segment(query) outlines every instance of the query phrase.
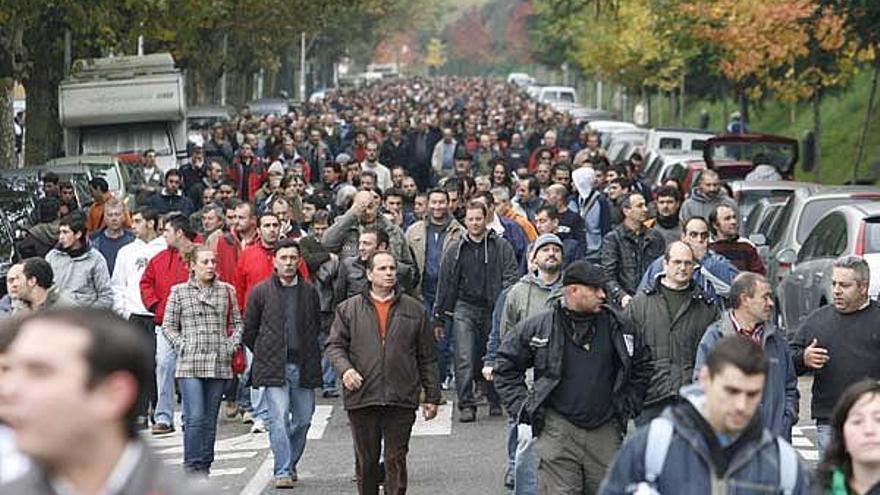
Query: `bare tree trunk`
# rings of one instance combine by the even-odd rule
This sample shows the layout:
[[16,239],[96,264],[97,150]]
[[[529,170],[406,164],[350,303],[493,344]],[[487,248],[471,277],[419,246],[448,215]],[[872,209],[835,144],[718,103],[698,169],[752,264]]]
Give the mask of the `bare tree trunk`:
[[0,79],[0,115],[4,116],[0,120],[0,167],[5,168],[16,168],[15,143],[14,128],[12,119],[14,111],[13,103],[14,95],[14,80],[11,78]]
[[813,119],[813,130],[815,142],[814,155],[814,166],[813,170],[815,174],[820,169],[821,163],[821,112],[822,90],[817,88],[812,101]]
[[34,64],[29,79],[25,81],[27,110],[26,115],[25,165],[37,165],[60,155],[63,150],[62,130],[58,115],[58,86],[63,77],[63,32],[48,32],[54,28],[47,22],[43,26],[25,34],[26,38],[25,42],[31,47]]
[[679,112],[679,116],[678,123],[679,127],[685,127],[684,125],[686,106],[685,107],[686,97],[686,91],[685,78],[683,74],[680,81]]
[[865,119],[859,139],[856,158],[854,163],[853,178],[854,181],[858,179],[859,168],[864,157],[865,146],[867,137],[873,117],[873,113],[878,85],[878,77],[880,77],[880,58],[875,59],[874,68]]

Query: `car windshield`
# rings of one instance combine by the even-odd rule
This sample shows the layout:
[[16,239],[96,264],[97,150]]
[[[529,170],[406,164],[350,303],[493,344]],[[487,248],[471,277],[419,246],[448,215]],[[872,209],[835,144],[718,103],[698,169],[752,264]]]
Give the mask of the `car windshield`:
[[769,232],[767,241],[769,246],[775,246],[780,241],[786,230],[789,222],[794,210],[795,197],[792,195],[786,203],[782,211],[777,214],[773,222],[771,232]]
[[682,149],[682,140],[678,138],[665,137],[667,138],[661,138],[659,142],[659,149],[670,149],[677,150]]
[[873,254],[880,253],[880,218],[870,218],[865,220],[864,229],[864,254]]
[[739,161],[747,161],[756,165],[761,164],[767,164],[781,170],[786,168],[794,159],[797,150],[795,145],[780,143],[758,142],[739,142],[735,143],[718,143],[713,146],[712,157],[716,160],[723,159]]
[[852,197],[821,199],[808,202],[801,214],[797,230],[796,239],[798,243],[802,243],[806,238],[819,220],[825,213],[838,206],[859,202],[866,201],[866,198]]
[[155,150],[158,156],[172,155],[172,148],[169,136],[162,124],[152,125],[125,125],[92,127],[83,129],[81,139],[82,155],[113,155],[125,153],[142,153],[149,149]]

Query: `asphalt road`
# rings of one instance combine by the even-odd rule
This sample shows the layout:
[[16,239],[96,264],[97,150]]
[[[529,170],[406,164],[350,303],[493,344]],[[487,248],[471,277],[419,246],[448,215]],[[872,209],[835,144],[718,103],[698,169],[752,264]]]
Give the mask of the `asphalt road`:
[[[304,455],[298,467],[299,480],[294,490],[275,490],[272,486],[272,458],[267,434],[250,434],[248,425],[224,419],[220,420],[215,461],[209,481],[215,493],[248,495],[293,493],[317,495],[357,493],[355,485],[351,480],[354,473],[354,457],[347,416],[341,406],[341,400],[319,399]],[[485,407],[479,409],[476,423],[459,424],[449,401],[433,421],[425,422],[419,417],[413,432],[408,460],[409,480],[408,492],[417,495],[454,494],[458,495],[508,493],[502,486],[505,458],[506,418],[490,418]],[[793,433],[793,445],[812,468],[819,457],[815,442],[815,428],[809,418],[810,378],[803,378],[800,383],[801,395],[801,420]],[[179,429],[176,433],[163,438],[147,438],[170,469],[181,469],[182,455],[182,436]]]

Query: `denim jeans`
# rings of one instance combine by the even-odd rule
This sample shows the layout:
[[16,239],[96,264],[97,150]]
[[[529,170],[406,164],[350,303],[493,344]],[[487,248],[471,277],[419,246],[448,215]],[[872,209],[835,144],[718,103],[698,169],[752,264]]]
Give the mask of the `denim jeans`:
[[[446,323],[444,330],[444,334],[443,338],[435,342],[438,358],[439,374],[441,384],[447,377],[451,375],[452,350],[454,336],[453,336],[451,323]],[[435,302],[436,293],[428,293],[423,291],[425,306],[429,321],[432,319],[433,311],[433,306]]]
[[180,382],[185,426],[184,437],[184,467],[189,471],[208,471],[214,459],[214,448],[217,426],[217,419],[223,392],[226,383],[225,379],[205,378],[181,378]]
[[251,368],[253,361],[253,354],[249,349],[245,348],[247,366],[239,381],[238,402],[242,410],[251,412],[256,420],[257,419],[267,423],[269,417],[268,408],[264,397],[263,388],[254,388],[249,385],[250,380]]
[[492,382],[486,382],[481,373],[482,365],[482,359],[486,350],[487,339],[491,328],[491,313],[486,308],[460,302],[455,305],[455,312],[453,321],[455,374],[455,384],[459,410],[476,407],[474,387],[481,384],[486,387],[486,395],[491,406],[501,404]]
[[829,423],[822,423],[816,422],[816,435],[820,458],[822,456],[831,442],[833,434],[833,426]]
[[161,327],[156,326],[156,383],[158,400],[155,408],[153,422],[173,426],[173,416],[175,405],[175,376],[177,360],[177,353],[163,333]]
[[507,418],[507,437],[506,441],[507,461],[507,466],[505,472],[505,480],[509,473],[513,474],[515,467],[515,458],[517,443],[517,419],[509,416]]
[[296,466],[302,455],[305,447],[307,435],[315,408],[315,395],[313,389],[300,387],[300,368],[297,364],[287,363],[286,370],[286,378],[287,382],[285,387],[265,387],[265,395],[268,406],[268,419],[267,423],[271,448],[274,456],[274,477],[291,476],[296,473]]
[[537,456],[535,450],[535,439],[532,435],[531,425],[519,424],[517,427],[517,443],[515,457],[515,486],[514,491],[515,495],[535,495],[537,492]]
[[337,378],[335,370],[324,353],[323,351],[326,341],[329,336],[328,332],[321,332],[319,335],[319,345],[322,352],[322,391],[337,391]]

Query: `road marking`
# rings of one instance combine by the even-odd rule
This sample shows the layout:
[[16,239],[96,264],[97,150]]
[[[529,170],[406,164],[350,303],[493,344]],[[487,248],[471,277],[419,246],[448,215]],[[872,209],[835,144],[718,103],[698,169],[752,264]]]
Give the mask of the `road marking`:
[[[232,452],[216,455],[215,454],[214,461],[218,461],[242,459],[249,459],[254,457],[259,453],[255,451],[244,451],[242,452]],[[172,458],[170,459],[164,459],[164,464],[171,465],[182,464],[183,460],[179,458]]]
[[246,468],[227,468],[223,469],[211,469],[209,476],[211,477],[215,477],[233,475],[238,475],[244,473],[246,470]]
[[310,428],[307,434],[307,440],[316,440],[321,439],[330,420],[332,411],[334,406],[330,405],[317,405],[313,414]]
[[814,447],[813,443],[806,437],[797,437],[793,436],[792,438],[791,445],[796,448],[801,447]]
[[452,417],[453,409],[451,400],[439,406],[437,416],[430,421],[425,421],[421,407],[418,409],[415,423],[412,430],[411,436],[431,436],[450,435],[452,428]]
[[805,460],[812,461],[819,461],[819,454],[818,450],[799,449],[798,451],[802,456]]
[[256,470],[254,475],[240,493],[240,495],[258,495],[262,494],[264,490],[273,478],[273,456],[268,456],[260,466]]

